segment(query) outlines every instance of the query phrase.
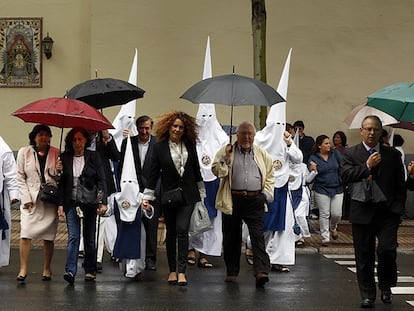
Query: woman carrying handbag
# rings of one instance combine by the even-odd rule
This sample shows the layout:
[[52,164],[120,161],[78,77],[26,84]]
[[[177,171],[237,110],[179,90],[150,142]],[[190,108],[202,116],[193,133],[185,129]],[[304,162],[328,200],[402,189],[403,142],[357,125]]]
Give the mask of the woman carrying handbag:
[[[156,123],[156,131],[157,142],[154,146],[154,151],[151,172],[147,187],[144,191],[143,206],[151,205],[151,201],[155,199],[154,192],[158,178],[161,177],[161,207],[164,213],[167,233],[166,238],[166,245],[169,270],[168,283],[172,285],[187,286],[186,272],[188,243],[188,233],[190,220],[195,204],[205,197],[205,191],[200,169],[196,150],[197,128],[194,118],[183,112],[174,111],[162,115]],[[178,255],[176,250],[178,245]]]
[[[77,264],[80,239],[80,225],[82,217],[85,254],[83,266],[85,271],[85,281],[94,281],[96,277],[96,247],[95,243],[96,221],[96,216],[105,214],[107,207],[107,191],[104,172],[100,156],[93,151],[86,150],[90,142],[90,137],[87,131],[82,128],[74,128],[67,135],[65,139],[65,151],[61,156],[63,164],[63,171],[59,185],[59,201],[58,213],[60,217],[66,217],[68,231],[67,254],[64,278],[69,284],[73,284],[77,273]],[[94,192],[93,197],[90,197],[90,192]]]

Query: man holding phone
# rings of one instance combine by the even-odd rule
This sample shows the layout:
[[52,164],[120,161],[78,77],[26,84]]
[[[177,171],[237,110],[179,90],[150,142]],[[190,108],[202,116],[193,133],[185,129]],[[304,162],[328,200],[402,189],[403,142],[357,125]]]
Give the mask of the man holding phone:
[[[396,263],[397,253],[397,232],[404,209],[404,204],[406,196],[406,186],[403,165],[400,152],[393,148],[380,144],[380,138],[382,131],[382,122],[377,116],[371,115],[364,118],[361,125],[360,131],[363,141],[359,144],[346,149],[343,157],[341,173],[342,179],[345,184],[356,183],[366,179],[368,184],[376,184],[384,195],[385,199],[380,201],[371,198],[363,201],[355,199],[351,199],[350,214],[350,221],[352,225],[352,231],[355,254],[358,282],[360,291],[362,308],[373,308],[376,296],[376,288],[374,274],[376,252],[378,257],[377,273],[382,302],[389,305],[392,301],[391,287],[395,287],[397,280],[397,267]],[[376,239],[378,244],[376,249]]]

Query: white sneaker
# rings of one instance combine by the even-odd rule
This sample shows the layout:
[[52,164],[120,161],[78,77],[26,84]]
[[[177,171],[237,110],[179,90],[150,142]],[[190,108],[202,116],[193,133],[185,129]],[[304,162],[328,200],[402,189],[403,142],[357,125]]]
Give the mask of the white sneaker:
[[324,248],[325,247],[329,246],[329,241],[330,243],[329,239],[323,239],[321,244]]

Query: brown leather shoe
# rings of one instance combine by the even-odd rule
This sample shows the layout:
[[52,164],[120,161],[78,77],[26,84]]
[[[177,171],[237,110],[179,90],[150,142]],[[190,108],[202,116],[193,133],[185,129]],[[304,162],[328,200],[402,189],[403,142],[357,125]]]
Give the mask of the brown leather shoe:
[[237,276],[231,275],[228,276],[227,275],[224,281],[230,283],[235,283],[237,279]]
[[256,274],[256,288],[264,288],[265,283],[269,282],[269,278],[267,273],[262,272],[258,272],[260,273]]

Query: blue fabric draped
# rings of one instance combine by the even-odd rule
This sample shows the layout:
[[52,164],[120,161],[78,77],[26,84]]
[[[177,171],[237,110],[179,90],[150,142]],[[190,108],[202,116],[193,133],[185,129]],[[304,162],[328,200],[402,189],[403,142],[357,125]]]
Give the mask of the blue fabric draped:
[[218,178],[213,181],[208,182],[204,182],[206,191],[206,197],[204,200],[205,206],[207,207],[208,213],[210,218],[213,218],[217,216],[217,210],[215,206],[216,197],[218,190],[220,182]]
[[119,208],[117,202],[115,201],[114,213],[117,225],[117,235],[114,247],[113,253],[115,258],[124,259],[137,259],[141,258],[141,206],[138,210],[136,214],[135,220],[131,223],[122,221],[120,218]]
[[291,191],[290,192],[291,201],[293,209],[296,210],[296,209],[299,205],[302,199],[303,189],[302,185],[299,189]]
[[287,200],[288,182],[282,187],[274,189],[274,201],[271,203],[267,203],[268,208],[268,212],[264,213],[264,232],[269,231],[281,231],[285,230],[286,206]]

